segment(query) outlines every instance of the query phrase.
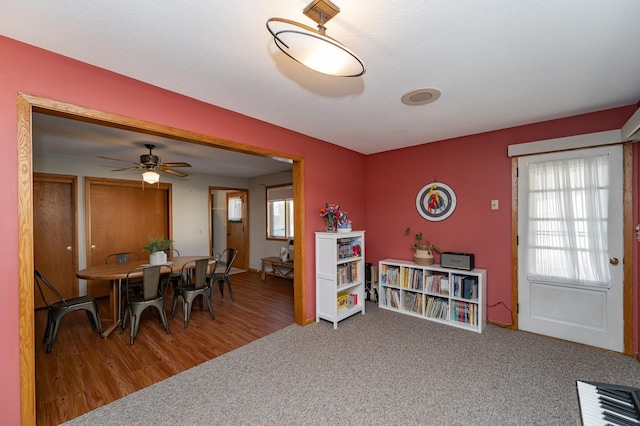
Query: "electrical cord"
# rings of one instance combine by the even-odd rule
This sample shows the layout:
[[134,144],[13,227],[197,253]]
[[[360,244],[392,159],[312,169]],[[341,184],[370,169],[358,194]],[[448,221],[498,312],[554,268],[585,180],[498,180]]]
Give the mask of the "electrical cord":
[[512,310],[507,307],[506,304],[501,301],[499,301],[492,305],[489,305],[488,308],[492,308],[497,306],[500,305],[504,306],[504,308],[508,310],[510,314],[511,320],[511,324],[508,324],[502,325],[494,323],[494,325],[496,325],[502,328],[507,328],[513,326],[514,322],[513,318],[513,314]]

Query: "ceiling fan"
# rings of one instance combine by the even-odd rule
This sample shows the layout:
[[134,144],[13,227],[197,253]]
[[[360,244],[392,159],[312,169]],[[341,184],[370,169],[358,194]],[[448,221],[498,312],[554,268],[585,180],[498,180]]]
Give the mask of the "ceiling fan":
[[99,156],[97,157],[99,158],[130,163],[136,166],[113,170],[115,172],[139,169],[145,170],[145,174],[148,172],[161,172],[181,177],[185,177],[189,176],[188,174],[177,170],[172,169],[176,167],[191,167],[191,165],[185,162],[180,162],[162,163],[160,157],[153,155],[152,150],[156,148],[156,145],[150,144],[145,144],[145,148],[149,149],[149,154],[140,155],[140,162],[134,162],[107,157]]

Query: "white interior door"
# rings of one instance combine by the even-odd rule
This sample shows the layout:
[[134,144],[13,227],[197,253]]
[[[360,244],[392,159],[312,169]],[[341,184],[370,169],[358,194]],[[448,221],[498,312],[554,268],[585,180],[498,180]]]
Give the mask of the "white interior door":
[[[621,144],[611,146],[522,157],[518,160],[518,275],[519,329],[620,352],[624,350],[623,297],[623,165]],[[608,202],[602,204],[604,232],[606,236],[602,249],[572,250],[574,255],[584,260],[591,256],[604,257],[602,271],[606,274],[608,283],[586,284],[580,280],[542,279],[531,271],[537,269],[538,259],[529,257],[534,249],[540,254],[541,241],[548,241],[536,225],[536,220],[554,221],[555,214],[540,214],[540,200],[535,197],[536,187],[532,182],[535,178],[533,171],[542,163],[577,158],[608,156],[608,178],[603,179],[602,190],[597,192],[608,193]],[[552,256],[550,260],[560,267],[565,266],[564,256],[572,253]],[[582,228],[576,238],[584,238]],[[578,223],[582,219],[574,218],[571,223]],[[577,268],[579,274],[588,268]],[[581,216],[585,211],[576,213]]]

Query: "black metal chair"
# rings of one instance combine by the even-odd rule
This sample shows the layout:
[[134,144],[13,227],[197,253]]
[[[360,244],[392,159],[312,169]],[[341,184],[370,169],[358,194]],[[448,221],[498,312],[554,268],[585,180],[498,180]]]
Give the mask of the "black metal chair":
[[[98,311],[97,303],[93,297],[89,296],[83,296],[65,299],[55,288],[38,270],[34,270],[35,280],[43,300],[48,309],[47,323],[43,340],[47,345],[46,352],[49,353],[56,338],[60,322],[65,315],[74,311],[85,310],[93,328],[97,328],[101,335],[103,331]],[[43,284],[54,294],[58,301],[51,304],[46,299],[42,284]]]
[[141,258],[139,253],[129,252],[123,252],[119,253],[114,253],[107,256],[104,263],[113,263],[113,262],[121,264],[122,263],[127,263],[133,260],[140,260]]
[[[232,301],[236,301],[231,287],[229,275],[232,265],[237,255],[238,250],[234,248],[228,248],[222,252],[219,263],[218,261],[210,278],[211,285],[212,289],[217,283],[222,297],[223,297],[224,284],[226,281]],[[216,272],[219,264],[226,266],[223,272]]]
[[[131,324],[130,345],[133,345],[138,329],[142,312],[148,307],[153,306],[158,312],[160,322],[163,324],[167,334],[170,334],[164,303],[164,294],[163,289],[167,287],[160,284],[163,276],[168,279],[173,271],[171,267],[166,265],[155,265],[153,266],[141,266],[134,268],[128,272],[125,281],[125,293],[126,297],[120,332],[122,334],[126,326],[128,313],[131,320]],[[130,291],[131,280],[140,278],[132,278],[131,275],[138,273],[142,270],[142,291],[139,295]],[[164,268],[169,269],[164,275],[160,270]]]
[[177,249],[171,248],[172,249],[167,249],[163,251],[167,254],[167,258],[170,259],[174,257],[179,257],[180,255],[179,251]]
[[[193,301],[199,296],[202,310],[202,299],[206,302],[212,319],[216,319],[210,299],[210,292],[211,288],[208,276],[211,265],[216,260],[210,256],[187,263],[183,266],[181,275],[183,279],[182,283],[178,287],[174,287],[174,292],[171,315],[171,319],[174,317],[178,298],[182,297],[183,301],[184,321],[184,327],[187,328],[190,317]],[[195,271],[188,271],[192,268],[191,264],[195,262]]]

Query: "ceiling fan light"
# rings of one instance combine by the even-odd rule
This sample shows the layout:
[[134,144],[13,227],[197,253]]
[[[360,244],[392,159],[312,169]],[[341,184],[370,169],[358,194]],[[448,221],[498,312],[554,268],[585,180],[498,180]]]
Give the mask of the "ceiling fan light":
[[143,178],[143,181],[149,184],[154,184],[158,182],[160,177],[158,173],[154,171],[147,171],[142,174]]
[[267,21],[267,28],[274,38],[276,46],[285,54],[300,63],[316,71],[329,75],[345,77],[356,77],[365,73],[365,68],[363,62],[356,54],[336,40],[324,34],[324,28],[321,23],[319,27],[323,31],[318,31],[297,22],[279,18],[272,18]]

